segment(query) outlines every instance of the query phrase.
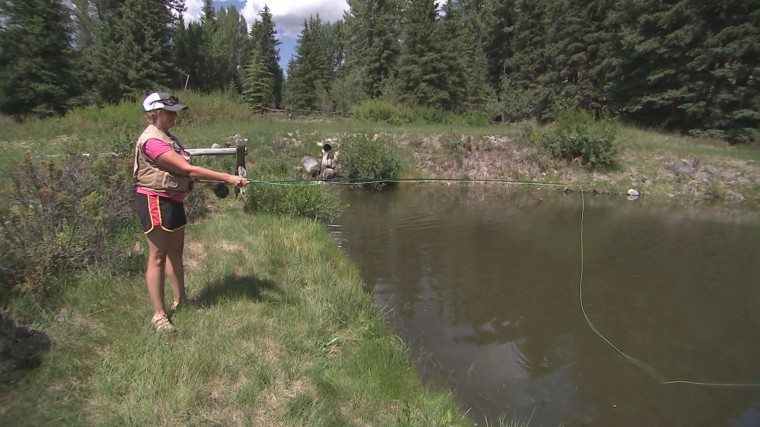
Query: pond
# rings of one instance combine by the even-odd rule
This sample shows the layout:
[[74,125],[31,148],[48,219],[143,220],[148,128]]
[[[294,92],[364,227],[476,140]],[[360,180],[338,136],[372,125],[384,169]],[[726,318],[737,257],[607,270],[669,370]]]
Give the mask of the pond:
[[424,383],[451,389],[474,423],[495,425],[499,419],[528,421],[535,426],[760,425],[760,292],[760,213],[739,205],[681,205],[671,200],[584,195],[541,187],[494,185],[432,185],[405,186],[381,192],[350,190],[343,193],[349,206],[331,229],[343,251],[356,263],[376,305],[386,313],[389,325],[409,344],[412,358]]

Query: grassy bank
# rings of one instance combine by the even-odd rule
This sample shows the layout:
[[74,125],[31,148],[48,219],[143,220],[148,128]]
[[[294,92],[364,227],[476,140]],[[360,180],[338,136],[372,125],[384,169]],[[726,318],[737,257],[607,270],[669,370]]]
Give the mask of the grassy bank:
[[188,288],[195,305],[174,315],[178,333],[167,337],[153,333],[149,325],[150,311],[140,274],[113,278],[97,272],[88,273],[65,289],[58,311],[40,322],[55,343],[42,366],[28,374],[20,385],[7,387],[0,398],[0,425],[108,425],[468,425],[449,392],[424,389],[412,368],[405,345],[384,326],[381,312],[372,306],[355,268],[340,253],[321,225],[312,221],[265,215],[247,215],[232,202],[224,204],[218,214],[188,228],[187,263]]
[[[503,179],[578,184],[593,193],[624,195],[628,189],[635,189],[647,196],[681,197],[688,201],[716,200],[760,202],[760,148],[757,144],[731,145],[724,140],[691,137],[621,126],[617,135],[618,155],[614,166],[600,169],[552,158],[524,137],[531,124],[511,124],[478,126],[413,123],[400,127],[380,122],[361,122],[351,119],[314,117],[289,120],[251,114],[245,107],[225,99],[220,95],[201,95],[190,93],[181,97],[192,106],[180,119],[175,131],[190,148],[206,147],[237,134],[248,139],[249,163],[255,165],[273,158],[292,167],[299,166],[302,155],[318,155],[317,142],[329,141],[334,144],[347,136],[361,134],[377,138],[380,144],[394,144],[403,159],[403,177],[434,177],[464,179]],[[136,103],[125,103],[98,109],[84,109],[63,117],[4,127],[0,138],[1,164],[17,161],[25,151],[40,157],[65,151],[97,153],[130,148],[142,128],[144,120]],[[694,173],[682,174],[671,171],[670,164],[684,158],[694,165]]]

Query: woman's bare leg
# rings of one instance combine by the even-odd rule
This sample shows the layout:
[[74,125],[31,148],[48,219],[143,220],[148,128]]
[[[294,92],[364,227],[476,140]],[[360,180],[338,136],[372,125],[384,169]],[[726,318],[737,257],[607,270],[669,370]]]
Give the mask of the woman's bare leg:
[[184,238],[185,232],[183,227],[170,233],[168,244],[166,262],[166,273],[172,285],[173,297],[174,303],[185,303],[187,299],[184,277],[183,252],[184,246]]
[[151,232],[147,234],[148,244],[148,256],[145,277],[148,292],[154,312],[154,318],[166,314],[164,302],[164,274],[171,233],[167,232],[157,226]]

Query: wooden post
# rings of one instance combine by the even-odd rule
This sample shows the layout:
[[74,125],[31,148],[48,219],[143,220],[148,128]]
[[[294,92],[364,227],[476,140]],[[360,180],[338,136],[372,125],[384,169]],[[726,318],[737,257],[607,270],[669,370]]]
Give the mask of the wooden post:
[[[211,148],[204,148],[186,149],[185,151],[192,156],[199,156],[208,155],[212,156],[225,155],[235,155],[236,159],[236,166],[233,174],[244,177],[247,175],[246,162],[245,157],[247,153],[247,148],[245,139],[237,137],[235,143],[236,147],[222,148],[216,144]],[[243,190],[235,187],[235,192],[236,198]]]
[[[245,157],[247,149],[245,140],[240,139],[236,141],[236,174],[239,176],[246,176],[247,173]],[[236,188],[235,191],[236,196],[243,191],[241,188]]]

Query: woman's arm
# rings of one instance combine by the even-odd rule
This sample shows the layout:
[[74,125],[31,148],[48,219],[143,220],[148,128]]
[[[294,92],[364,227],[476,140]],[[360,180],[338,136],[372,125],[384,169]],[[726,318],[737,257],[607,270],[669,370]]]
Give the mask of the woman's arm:
[[210,180],[223,182],[229,185],[238,186],[246,185],[248,182],[244,177],[215,171],[198,166],[193,165],[188,162],[181,156],[172,150],[169,150],[156,157],[154,161],[157,165],[167,170],[176,175],[184,176],[188,176],[192,178]]

